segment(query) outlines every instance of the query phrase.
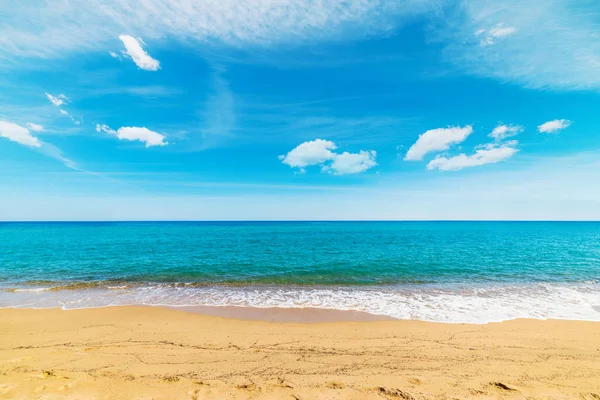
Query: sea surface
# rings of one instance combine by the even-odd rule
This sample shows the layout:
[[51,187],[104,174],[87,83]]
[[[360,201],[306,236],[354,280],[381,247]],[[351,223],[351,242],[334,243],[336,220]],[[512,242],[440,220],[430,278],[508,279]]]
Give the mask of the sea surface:
[[120,305],[297,307],[311,307],[362,311],[399,318],[446,322],[480,323],[518,318],[600,320],[600,223],[569,222],[103,222],[91,223],[0,223],[0,307],[60,307],[67,309]]

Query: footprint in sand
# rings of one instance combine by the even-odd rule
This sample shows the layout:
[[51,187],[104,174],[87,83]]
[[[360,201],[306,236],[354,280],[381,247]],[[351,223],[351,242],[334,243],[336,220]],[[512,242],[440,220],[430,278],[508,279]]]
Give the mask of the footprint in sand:
[[399,389],[390,389],[383,387],[379,387],[374,390],[376,391],[380,394],[387,398],[392,399],[415,400],[415,397],[413,396],[409,393]]
[[331,389],[342,389],[346,386],[342,383],[338,382],[328,382],[325,386]]

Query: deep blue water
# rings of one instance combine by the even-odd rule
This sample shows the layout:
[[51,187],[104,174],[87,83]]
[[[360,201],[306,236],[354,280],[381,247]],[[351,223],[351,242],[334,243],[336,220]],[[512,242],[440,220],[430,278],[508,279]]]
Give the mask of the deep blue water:
[[[600,304],[600,223],[562,222],[143,222],[91,223],[0,223],[0,306],[62,306],[67,307],[138,303],[149,304],[228,304],[266,306],[309,306],[357,309],[400,317],[445,320],[418,310],[442,303],[460,308],[460,299],[483,300],[490,298],[507,301],[510,313],[495,311],[503,319],[513,316],[554,317],[593,319]],[[537,300],[545,315],[538,315],[531,309]]]

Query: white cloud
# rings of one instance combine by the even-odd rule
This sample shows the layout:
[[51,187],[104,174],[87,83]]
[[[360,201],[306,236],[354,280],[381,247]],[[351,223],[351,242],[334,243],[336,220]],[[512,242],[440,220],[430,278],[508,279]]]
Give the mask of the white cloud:
[[127,50],[123,52],[130,57],[138,67],[144,70],[151,71],[155,71],[159,69],[160,65],[159,61],[151,57],[142,47],[139,41],[131,36],[127,35],[120,35],[119,38],[123,43],[126,49]]
[[144,127],[121,127],[116,131],[105,125],[96,124],[96,132],[104,132],[117,137],[121,140],[135,141],[139,141],[145,144],[147,148],[153,146],[163,146],[169,144],[165,140],[165,136],[159,133],[150,130]]
[[63,94],[59,94],[58,96],[53,96],[53,95],[49,93],[45,93],[45,94],[50,102],[57,107],[67,103],[68,102],[68,98]]
[[59,112],[63,115],[69,115],[67,111],[60,109]]
[[28,123],[26,124],[29,129],[30,130],[36,132],[40,132],[44,130],[44,128],[42,125],[34,123]]
[[557,119],[548,121],[538,126],[538,131],[542,133],[555,133],[568,127],[571,125],[572,121],[564,119]]
[[110,56],[117,59],[121,59],[121,56],[118,54],[112,51],[109,51]]
[[336,149],[337,147],[333,142],[320,139],[315,139],[317,140],[302,143],[292,150],[286,155],[279,156],[280,160],[291,167],[296,167],[302,169],[307,166],[320,164],[333,159],[336,155],[331,151]]
[[11,122],[4,121],[0,121],[0,136],[6,138],[11,141],[27,146],[32,147],[40,147],[41,145],[38,139],[31,135],[30,131],[26,128]]
[[428,163],[427,169],[432,170],[437,169],[441,171],[454,171],[469,167],[473,167],[488,164],[501,162],[511,157],[519,151],[510,145],[516,145],[516,141],[509,144],[505,144],[498,147],[489,146],[485,149],[478,149],[473,155],[467,155],[463,153],[457,156],[448,158],[444,157],[438,157]]
[[494,26],[488,30],[484,29],[479,29],[475,34],[476,37],[482,37],[480,44],[483,46],[488,46],[494,44],[497,40],[514,34],[518,30],[512,26],[505,26],[501,23]]
[[521,126],[515,125],[498,125],[488,136],[498,141],[502,140],[506,138],[514,136],[522,132],[525,129]]
[[352,153],[344,152],[341,154],[336,154],[329,168],[336,174],[354,174],[363,172],[373,167],[377,166],[376,159],[376,151],[361,151],[358,153]]
[[361,151],[358,153],[352,153],[344,152],[340,154],[333,152],[338,148],[333,142],[321,139],[317,139],[312,141],[302,143],[287,154],[279,156],[281,162],[294,168],[299,168],[303,173],[306,166],[321,165],[323,171],[330,172],[337,175],[352,174],[363,172],[377,165],[375,151]]
[[452,144],[457,144],[463,142],[473,131],[472,126],[469,125],[464,127],[456,126],[458,127],[439,128],[427,131],[419,136],[418,140],[411,147],[408,151],[404,159],[410,161],[422,160],[425,155],[432,152],[438,152],[448,150]]

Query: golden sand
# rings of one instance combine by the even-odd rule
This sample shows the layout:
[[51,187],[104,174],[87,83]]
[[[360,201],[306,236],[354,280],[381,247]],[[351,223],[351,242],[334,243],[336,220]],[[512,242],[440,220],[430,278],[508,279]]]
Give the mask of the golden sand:
[[287,323],[230,319],[151,307],[116,307],[73,311],[0,309],[0,399],[359,399],[486,399],[507,398],[600,399],[600,323],[568,321],[545,321],[521,320],[483,325],[430,323],[413,321],[330,322],[326,323]]

